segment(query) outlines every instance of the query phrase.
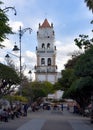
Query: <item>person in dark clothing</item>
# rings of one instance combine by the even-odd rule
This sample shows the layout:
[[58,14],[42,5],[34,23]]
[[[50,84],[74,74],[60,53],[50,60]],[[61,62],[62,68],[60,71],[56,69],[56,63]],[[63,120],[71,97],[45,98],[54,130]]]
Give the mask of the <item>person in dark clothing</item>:
[[27,116],[27,112],[28,106],[27,104],[24,104],[24,109],[23,107],[24,111],[24,116]]
[[63,111],[63,104],[61,104],[61,111]]

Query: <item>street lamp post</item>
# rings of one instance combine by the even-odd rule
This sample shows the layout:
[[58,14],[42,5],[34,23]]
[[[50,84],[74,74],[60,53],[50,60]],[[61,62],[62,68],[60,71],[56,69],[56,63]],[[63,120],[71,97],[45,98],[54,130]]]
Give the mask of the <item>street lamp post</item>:
[[30,74],[30,83],[32,81],[31,77],[32,71],[30,69],[28,73]]
[[4,13],[9,11],[10,9],[13,10],[14,10],[14,15],[18,14],[17,13],[15,7],[5,7],[7,8],[2,9]]
[[22,95],[22,67],[21,56],[22,58],[21,53],[21,39],[23,35],[26,31],[29,31],[30,34],[32,31],[32,29],[30,28],[21,29],[21,27],[20,25],[19,32],[19,48],[15,45],[13,49],[13,51],[19,51],[20,53],[19,59],[20,61],[20,95]]
[[12,67],[12,68],[16,68],[15,67],[13,60],[12,61],[10,55],[14,56],[18,58],[20,57],[12,53],[8,52],[7,53],[5,57],[6,62],[7,60],[8,65]]

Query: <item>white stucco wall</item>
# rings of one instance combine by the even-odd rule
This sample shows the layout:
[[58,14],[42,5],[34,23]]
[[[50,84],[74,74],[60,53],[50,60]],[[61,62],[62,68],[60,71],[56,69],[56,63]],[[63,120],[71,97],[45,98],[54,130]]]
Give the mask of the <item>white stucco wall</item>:
[[39,81],[48,81],[52,83],[55,83],[55,75],[37,75],[38,82]]

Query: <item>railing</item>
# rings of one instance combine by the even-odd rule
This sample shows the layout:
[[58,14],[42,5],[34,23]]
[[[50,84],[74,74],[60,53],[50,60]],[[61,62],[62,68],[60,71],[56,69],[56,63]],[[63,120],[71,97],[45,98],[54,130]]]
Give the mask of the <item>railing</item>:
[[52,47],[54,48],[40,48],[36,47],[36,52],[39,53],[55,53],[56,51],[56,46]]
[[48,68],[44,67],[37,67],[35,70],[35,72],[41,73],[45,73],[49,72],[54,73],[52,72],[57,72],[57,70],[56,66],[52,67],[46,67]]
[[53,50],[37,50],[37,53],[55,53],[55,51]]

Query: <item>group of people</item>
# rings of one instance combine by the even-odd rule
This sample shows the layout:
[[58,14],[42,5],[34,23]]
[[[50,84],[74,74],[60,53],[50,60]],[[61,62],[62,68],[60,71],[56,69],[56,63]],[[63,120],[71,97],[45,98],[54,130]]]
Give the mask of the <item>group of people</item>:
[[56,104],[56,102],[53,106],[53,110],[59,110],[63,111],[63,104]]
[[19,103],[21,104],[16,104],[9,106],[11,107],[5,108],[1,108],[0,111],[0,121],[3,121],[8,122],[9,119],[13,119],[18,118],[21,116],[27,116],[27,114],[28,104],[24,103],[26,104],[23,104]]

